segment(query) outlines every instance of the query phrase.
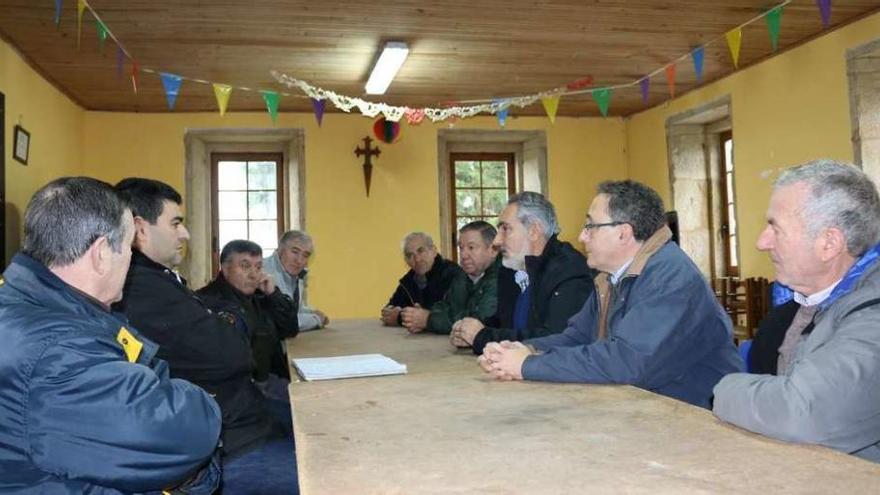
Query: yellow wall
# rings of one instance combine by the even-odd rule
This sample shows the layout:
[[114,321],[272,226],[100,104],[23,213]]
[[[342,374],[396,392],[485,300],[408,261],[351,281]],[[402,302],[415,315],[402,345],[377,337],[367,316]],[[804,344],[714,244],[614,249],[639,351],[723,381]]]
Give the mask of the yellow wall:
[[[19,55],[6,42],[0,42],[0,92],[4,92],[6,107],[5,119],[6,203],[6,243],[7,261],[14,253],[20,244],[23,212],[32,194],[40,187],[52,179],[62,176],[81,174],[81,152],[80,133],[85,112],[29,67]],[[14,125],[20,125],[30,133],[31,139],[27,167],[12,158]]]
[[[392,145],[380,144],[382,154],[374,163],[370,198],[365,197],[361,162],[352,152],[364,135],[372,135],[372,120],[358,115],[326,114],[320,129],[311,114],[279,114],[277,127],[305,129],[306,224],[316,243],[316,253],[311,264],[310,303],[336,317],[375,317],[406,268],[400,255],[399,240],[410,230],[424,230],[438,237],[440,230],[438,186],[437,131],[447,124],[402,125],[402,139]],[[184,133],[186,128],[263,128],[272,125],[266,113],[230,114],[222,118],[215,114],[136,114],[87,112],[83,129],[84,173],[113,182],[127,176],[147,176],[163,180],[184,192]],[[622,119],[587,119],[559,118],[553,127],[545,118],[511,118],[506,127],[512,130],[545,129],[548,137],[548,190],[558,210],[564,239],[576,241],[592,191],[600,180],[626,176],[625,129]],[[455,123],[456,129],[498,128],[495,118],[481,117]]]
[[667,118],[725,96],[730,95],[736,172],[735,178],[742,272],[744,276],[773,276],[773,270],[767,256],[754,248],[754,243],[764,224],[764,214],[777,170],[818,158],[829,158],[853,161],[846,50],[880,38],[880,13],[843,28],[672,101],[634,116],[627,122],[628,166],[631,178],[647,183],[662,193],[669,205],[670,191],[665,126]]

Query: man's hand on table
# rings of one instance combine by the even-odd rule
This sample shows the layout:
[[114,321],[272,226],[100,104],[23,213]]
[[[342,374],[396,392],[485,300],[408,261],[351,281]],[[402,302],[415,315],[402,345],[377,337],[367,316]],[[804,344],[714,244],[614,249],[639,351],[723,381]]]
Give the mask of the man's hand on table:
[[422,331],[426,328],[428,319],[430,315],[430,311],[422,308],[417,304],[413,307],[406,307],[401,310],[401,320],[404,327],[411,333],[418,333]]
[[466,317],[454,323],[450,335],[450,343],[457,347],[471,347],[476,336],[484,327],[483,323],[479,320],[471,317]]
[[523,380],[522,373],[522,366],[524,361],[531,353],[529,348],[519,342],[503,341],[499,343],[492,342],[486,345],[482,355],[478,360],[480,367],[486,372],[496,379],[505,381],[516,380]]
[[401,307],[388,305],[381,309],[381,320],[384,326],[398,326],[398,318],[401,311]]

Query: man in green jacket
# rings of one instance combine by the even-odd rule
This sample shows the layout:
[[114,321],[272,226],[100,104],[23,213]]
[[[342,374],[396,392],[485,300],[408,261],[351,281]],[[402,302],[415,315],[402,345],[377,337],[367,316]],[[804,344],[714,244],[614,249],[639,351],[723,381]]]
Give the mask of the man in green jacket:
[[500,262],[497,248],[492,244],[497,230],[490,224],[484,221],[474,221],[463,226],[459,231],[459,263],[466,276],[456,277],[442,300],[434,305],[430,310],[418,307],[407,307],[402,310],[401,317],[404,326],[411,333],[416,333],[426,330],[433,333],[450,334],[453,323],[464,317],[470,317],[483,320],[495,315],[497,307],[497,279]]

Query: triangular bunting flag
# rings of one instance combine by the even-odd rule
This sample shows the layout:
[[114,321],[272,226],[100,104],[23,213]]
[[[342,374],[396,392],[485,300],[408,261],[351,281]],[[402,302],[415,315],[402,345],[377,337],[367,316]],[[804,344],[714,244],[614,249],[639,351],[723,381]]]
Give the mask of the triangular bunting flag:
[[555,94],[554,96],[550,96],[542,97],[541,100],[543,106],[551,123],[555,125],[555,117],[557,113],[560,96]]
[[60,26],[61,13],[62,9],[62,0],[55,0],[55,16],[54,21],[56,25],[56,26]]
[[509,111],[509,107],[505,107],[500,109],[496,112],[496,116],[498,120],[498,122],[501,127],[505,127]]
[[79,50],[81,42],[82,21],[85,8],[86,7],[85,0],[78,0],[77,7],[77,50]]
[[138,88],[137,83],[138,79],[139,67],[138,63],[136,61],[132,60],[131,80],[134,94],[138,94]]
[[321,127],[322,123],[323,116],[325,108],[325,100],[321,100],[313,98],[310,100],[312,101],[313,109],[319,127]]
[[182,80],[181,76],[168,73],[160,73],[161,80],[166,93],[166,97],[170,111],[173,110],[175,105],[176,99],[179,93]]
[[276,122],[279,103],[279,93],[272,91],[261,91],[262,95],[267,107],[267,109],[274,124]]
[[666,66],[665,71],[667,83],[669,91],[670,97],[674,98],[675,94],[675,83],[676,67],[674,63],[673,63]]
[[222,84],[214,83],[213,88],[219,111],[221,116],[224,116],[227,108],[232,88],[231,86]]
[[704,47],[700,46],[695,49],[691,52],[696,78],[697,85],[701,82],[703,72],[704,52]]
[[822,22],[824,28],[828,28],[830,24],[831,16],[831,0],[817,0],[817,5],[820,11]]
[[647,76],[639,81],[640,89],[641,96],[643,104],[647,104],[649,99],[650,78]]
[[771,41],[772,50],[775,52],[777,49],[780,29],[782,10],[782,6],[778,6],[768,11],[765,17]]
[[726,33],[725,35],[729,48],[735,69],[738,68],[738,61],[742,38],[742,32],[741,28],[737,28]]
[[603,116],[607,116],[607,114],[611,97],[612,91],[610,88],[600,88],[592,91],[592,95],[598,106],[600,111]]
[[99,50],[102,54],[104,51],[104,47],[106,40],[108,37],[108,31],[106,27],[102,21],[98,20],[96,23],[98,41],[99,43]]

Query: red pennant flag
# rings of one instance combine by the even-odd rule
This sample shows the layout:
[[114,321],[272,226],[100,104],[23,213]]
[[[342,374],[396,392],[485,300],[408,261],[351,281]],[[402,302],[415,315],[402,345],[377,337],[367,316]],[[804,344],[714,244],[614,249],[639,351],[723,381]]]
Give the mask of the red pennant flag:
[[666,66],[665,71],[667,83],[669,90],[670,97],[675,98],[675,87],[676,67],[674,63]]

